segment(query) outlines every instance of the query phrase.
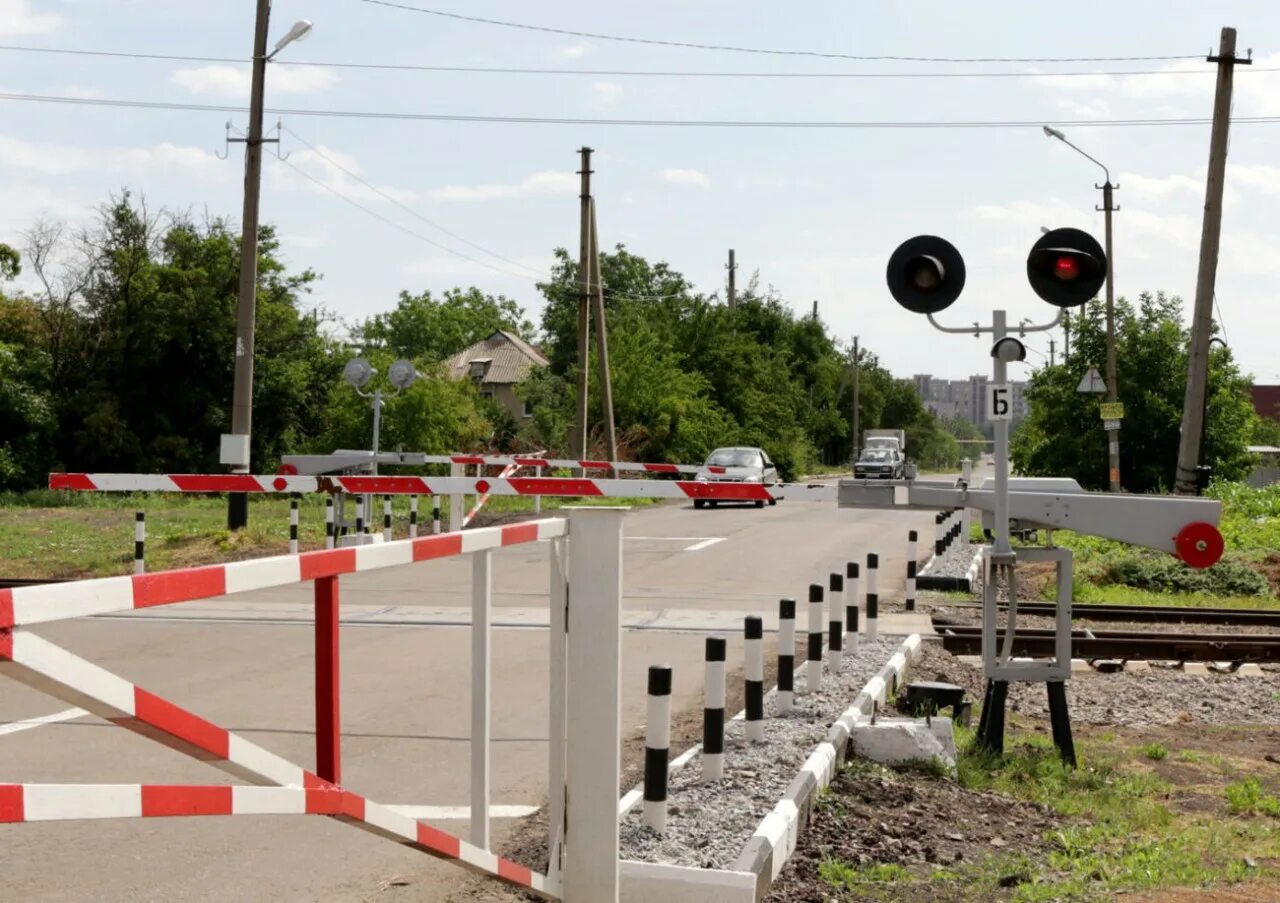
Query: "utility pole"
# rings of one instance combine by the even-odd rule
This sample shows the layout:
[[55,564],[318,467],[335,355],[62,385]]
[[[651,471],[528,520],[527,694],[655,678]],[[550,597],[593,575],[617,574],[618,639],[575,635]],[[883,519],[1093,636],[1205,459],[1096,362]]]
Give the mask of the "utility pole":
[[[1113,185],[1108,176],[1102,187],[1103,196],[1106,266],[1106,328],[1107,334],[1106,363],[1107,396],[1109,403],[1118,401],[1115,321],[1113,257],[1112,248],[1112,212],[1117,209],[1113,203]],[[1109,473],[1110,492],[1119,492],[1121,487],[1120,480],[1119,431],[1118,427],[1108,431]]]
[[594,267],[590,263],[591,245],[591,228],[590,161],[592,149],[584,146],[580,150],[581,159],[580,216],[580,246],[579,277],[580,287],[577,324],[578,352],[577,397],[576,416],[571,444],[571,454],[582,460],[587,457],[589,337],[589,307]]
[[616,433],[608,352],[607,323],[605,313],[600,257],[594,197],[590,203],[591,251],[591,277],[594,283],[593,300],[598,365],[602,400],[602,408],[609,461],[618,461]]
[[852,365],[853,371],[853,406],[852,429],[853,433],[852,450],[852,458],[854,463],[858,460],[860,449],[859,417],[860,385],[859,339],[856,335],[853,339]]
[[1070,350],[1070,336],[1071,332],[1070,321],[1070,317],[1069,313],[1064,312],[1063,319],[1064,346],[1063,351],[1064,364],[1069,362]]
[[1049,366],[1051,367],[1055,366],[1055,340],[1050,337],[1049,344],[1050,351],[1049,360]]
[[736,282],[735,278],[737,266],[735,260],[735,249],[729,249],[728,254],[728,262],[727,266],[728,274],[728,305],[731,310],[736,309]]
[[813,303],[813,311],[812,316],[815,323],[818,319],[818,301],[815,299]]
[[[244,437],[247,446],[252,427],[253,381],[254,364],[258,238],[262,152],[262,134],[267,48],[271,0],[258,0],[252,61],[250,114],[245,142],[245,168],[243,200],[240,272],[239,276],[234,366],[231,434]],[[228,499],[228,529],[237,530],[247,526],[249,497],[244,493],[231,493]],[[246,449],[243,462],[232,466],[233,472],[250,473],[250,460]]]
[[1198,272],[1190,343],[1188,372],[1174,491],[1186,495],[1195,494],[1197,489],[1197,470],[1203,427],[1210,338],[1221,230],[1222,204],[1229,131],[1234,65],[1251,63],[1250,59],[1236,59],[1236,30],[1225,26],[1221,32],[1219,54],[1206,59],[1218,65]]

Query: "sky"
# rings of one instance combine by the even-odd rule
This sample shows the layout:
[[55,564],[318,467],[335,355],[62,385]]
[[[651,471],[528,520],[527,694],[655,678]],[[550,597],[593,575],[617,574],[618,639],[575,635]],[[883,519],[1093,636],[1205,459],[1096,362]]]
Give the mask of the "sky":
[[[360,0],[275,0],[271,20],[271,44],[302,17],[315,22],[311,36],[285,48],[267,70],[267,107],[286,130],[264,159],[261,219],[277,226],[288,265],[324,275],[307,303],[346,323],[392,308],[399,292],[472,285],[517,299],[536,322],[542,305],[534,283],[548,272],[555,247],[578,248],[578,147],[595,148],[593,184],[601,243],[669,263],[703,291],[724,297],[726,251],[735,248],[740,286],[757,276],[804,314],[818,301],[820,316],[842,340],[857,335],[893,372],[957,378],[989,370],[988,345],[969,336],[943,335],[895,304],[885,288],[884,265],[897,243],[921,232],[947,237],[965,254],[966,291],[939,321],[964,326],[1003,306],[1013,321],[1047,322],[1057,312],[1029,291],[1023,262],[1041,227],[1076,226],[1102,238],[1101,169],[1039,129],[1048,122],[1108,167],[1115,183],[1114,266],[1117,295],[1162,290],[1193,303],[1209,144],[1208,124],[1117,126],[1072,123],[1116,119],[1209,118],[1216,67],[1204,60],[1225,24],[1239,29],[1239,50],[1253,49],[1254,66],[1238,68],[1233,116],[1280,116],[1280,5],[1271,0],[1078,2],[817,2],[787,5],[755,0],[606,4],[553,0],[533,4],[487,0],[402,0],[408,6],[596,34],[584,37],[457,20]],[[240,219],[244,147],[224,144],[225,123],[246,127],[249,64],[64,55],[0,49],[0,94],[233,106],[232,113],[0,100],[0,240],[21,248],[24,232],[40,220],[83,226],[109,194],[128,187],[154,208]],[[1280,383],[1280,216],[1280,121],[1232,126],[1215,315],[1241,366],[1261,383]],[[0,45],[248,60],[252,49],[255,0],[156,2],[137,0],[0,0]],[[1013,128],[765,128],[435,121],[305,115],[304,110],[603,119],[759,121],[1024,122]],[[312,62],[589,70],[613,75],[413,71],[303,66]],[[860,78],[635,76],[620,71],[859,74]],[[800,55],[748,53],[605,40],[601,35],[806,52]],[[1036,62],[922,62],[825,58],[819,55],[1032,59]],[[1035,333],[1024,369],[1045,363],[1049,333]],[[1048,59],[1144,57],[1179,59],[1052,62]],[[935,77],[941,73],[1015,73],[1014,77]],[[17,286],[34,290],[29,267]]]

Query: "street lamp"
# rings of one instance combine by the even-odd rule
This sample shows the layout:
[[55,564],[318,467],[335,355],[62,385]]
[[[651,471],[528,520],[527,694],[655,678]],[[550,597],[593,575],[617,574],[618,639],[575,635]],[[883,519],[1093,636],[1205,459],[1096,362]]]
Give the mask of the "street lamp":
[[[1104,164],[1071,142],[1061,130],[1044,125],[1042,130],[1046,136],[1060,141],[1100,167],[1104,173],[1104,183],[1097,187],[1103,191],[1103,205],[1101,209],[1105,214],[1106,296],[1106,336],[1107,350],[1106,363],[1107,397],[1109,402],[1114,403],[1118,400],[1116,365],[1115,321],[1112,252],[1112,212],[1118,209],[1113,204],[1113,190],[1119,187],[1111,182],[1109,170]],[[1120,492],[1119,447],[1119,418],[1113,421],[1118,427],[1108,431],[1109,465],[1109,482],[1111,492]]]
[[[252,66],[250,112],[247,134],[243,141],[246,146],[240,270],[238,290],[231,426],[231,433],[222,437],[221,463],[240,473],[250,473],[250,439],[252,423],[254,346],[255,341],[256,291],[263,113],[266,63],[291,43],[303,39],[312,31],[312,23],[306,19],[297,21],[276,44],[269,55],[267,49],[271,0],[258,0]],[[232,493],[228,501],[228,528],[235,531],[247,525],[248,498],[245,493]]]
[[[387,380],[395,390],[385,395],[381,388],[368,392],[362,390],[371,382],[377,371],[365,359],[357,357],[350,360],[344,367],[343,378],[360,396],[371,400],[372,410],[372,456],[370,473],[376,475],[378,471],[378,456],[380,448],[380,435],[381,413],[386,397],[393,397],[409,387],[419,377],[411,361],[404,359],[397,360],[387,370]],[[365,512],[364,522],[369,524],[373,516],[372,495],[366,494],[363,501]]]

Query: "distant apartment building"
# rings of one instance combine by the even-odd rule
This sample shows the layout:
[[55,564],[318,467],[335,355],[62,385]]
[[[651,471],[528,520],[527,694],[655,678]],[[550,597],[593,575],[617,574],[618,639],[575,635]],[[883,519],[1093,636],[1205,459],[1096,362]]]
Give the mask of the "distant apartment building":
[[[989,377],[985,375],[973,375],[966,379],[956,380],[939,379],[929,374],[917,374],[913,378],[916,391],[926,409],[942,418],[962,418],[981,428],[987,423],[986,392]],[[1023,419],[1027,416],[1028,410],[1025,394],[1027,382],[1012,381],[1012,414],[1015,421]]]

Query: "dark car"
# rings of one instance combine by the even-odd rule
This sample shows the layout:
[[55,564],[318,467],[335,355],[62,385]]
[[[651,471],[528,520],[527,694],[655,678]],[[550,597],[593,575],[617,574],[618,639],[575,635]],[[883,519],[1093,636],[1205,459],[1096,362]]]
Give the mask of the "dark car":
[[901,479],[905,477],[905,461],[896,449],[873,447],[864,450],[861,456],[854,466],[854,477],[862,479]]

